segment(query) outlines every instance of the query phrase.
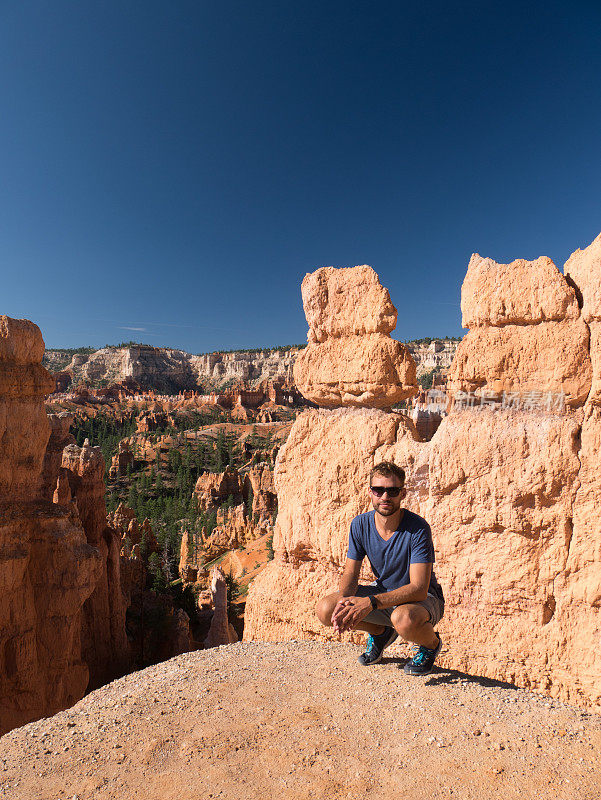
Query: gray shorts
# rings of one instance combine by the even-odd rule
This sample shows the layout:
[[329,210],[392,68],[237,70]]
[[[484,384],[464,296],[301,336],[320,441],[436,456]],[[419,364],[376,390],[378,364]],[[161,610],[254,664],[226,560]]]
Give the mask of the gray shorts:
[[[428,593],[427,598],[414,604],[423,606],[428,612],[430,617],[430,622],[434,627],[439,622],[444,613],[444,603],[435,595]],[[393,627],[391,620],[391,615],[395,607],[372,610],[363,620],[367,622],[388,627]],[[380,594],[375,585],[360,586],[356,589],[356,596],[361,597],[368,597],[374,594]]]

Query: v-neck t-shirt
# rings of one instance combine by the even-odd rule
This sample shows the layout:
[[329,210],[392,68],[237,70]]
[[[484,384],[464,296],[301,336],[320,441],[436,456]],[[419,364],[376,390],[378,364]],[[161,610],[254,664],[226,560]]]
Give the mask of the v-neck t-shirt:
[[[377,531],[374,510],[359,515],[352,520],[349,539],[348,558],[360,561],[367,555],[376,579],[376,586],[379,592],[390,591],[410,583],[409,570],[412,563],[435,563],[435,555],[430,526],[425,520],[416,514],[405,509],[398,528],[388,540],[384,540]],[[444,602],[443,592],[432,570],[428,591]]]

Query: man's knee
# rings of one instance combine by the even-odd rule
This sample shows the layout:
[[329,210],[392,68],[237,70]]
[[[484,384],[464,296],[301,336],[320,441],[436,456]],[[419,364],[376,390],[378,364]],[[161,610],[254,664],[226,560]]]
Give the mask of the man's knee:
[[409,604],[398,606],[392,611],[391,620],[397,633],[404,638],[408,638],[415,630],[428,621],[428,612],[422,607]]
[[338,599],[337,594],[331,594],[321,599],[317,605],[315,611],[318,618],[323,625],[330,626],[332,625],[331,618]]

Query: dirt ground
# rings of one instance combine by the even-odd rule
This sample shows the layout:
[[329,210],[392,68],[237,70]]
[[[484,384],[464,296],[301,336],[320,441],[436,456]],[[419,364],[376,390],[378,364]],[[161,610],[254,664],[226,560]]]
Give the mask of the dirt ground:
[[601,718],[573,707],[484,679],[439,668],[425,679],[406,676],[400,668],[408,651],[392,648],[383,663],[366,669],[356,662],[360,649],[350,644],[294,643],[242,643],[187,654],[130,675],[88,695],[73,708],[8,733],[0,739],[0,797],[15,800],[187,800],[259,798],[395,799],[450,798],[521,800],[594,800],[601,797]]

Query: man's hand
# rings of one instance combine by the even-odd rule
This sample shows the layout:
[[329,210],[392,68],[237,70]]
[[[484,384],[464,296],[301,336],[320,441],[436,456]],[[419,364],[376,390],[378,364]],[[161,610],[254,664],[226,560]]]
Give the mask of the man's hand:
[[353,628],[367,616],[372,609],[372,606],[369,597],[344,597],[339,600],[334,609],[331,619],[334,630],[338,633],[342,633]]

